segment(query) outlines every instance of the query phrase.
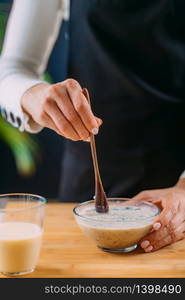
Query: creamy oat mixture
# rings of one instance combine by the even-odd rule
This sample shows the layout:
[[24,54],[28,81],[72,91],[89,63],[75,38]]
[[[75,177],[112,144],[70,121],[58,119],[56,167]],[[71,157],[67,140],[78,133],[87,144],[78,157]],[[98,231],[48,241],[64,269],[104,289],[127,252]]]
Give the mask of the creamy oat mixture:
[[122,201],[109,201],[109,213],[97,213],[95,210],[94,203],[90,203],[89,205],[82,205],[79,209],[80,218],[77,218],[77,222],[78,222],[81,228],[88,237],[95,241],[96,245],[102,248],[106,248],[114,250],[117,250],[129,247],[137,244],[139,240],[147,234],[152,228],[152,222],[156,217],[159,212],[158,208],[154,205],[150,203],[142,203],[139,205],[130,205],[126,204]]
[[140,205],[135,206],[131,205],[125,205],[121,202],[117,201],[114,203],[109,203],[109,213],[97,213],[93,204],[86,206],[80,211],[80,215],[85,217],[87,223],[91,223],[91,225],[105,228],[109,227],[114,228],[130,228],[141,227],[148,224],[150,225],[158,211],[157,207],[152,204],[148,204],[143,203]]

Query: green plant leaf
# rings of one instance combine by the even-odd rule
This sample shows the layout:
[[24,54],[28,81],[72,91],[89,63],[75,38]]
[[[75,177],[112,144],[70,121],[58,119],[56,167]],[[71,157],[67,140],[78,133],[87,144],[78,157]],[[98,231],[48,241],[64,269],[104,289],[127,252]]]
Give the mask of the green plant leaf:
[[40,158],[40,148],[38,144],[35,139],[28,134],[24,132],[23,133],[21,132],[17,129],[13,127],[3,119],[0,116],[0,139],[6,143],[10,148],[14,156],[18,172],[22,175],[26,176],[31,175],[35,172],[36,168],[36,163]]
[[[23,176],[27,176],[31,175],[35,172],[37,164],[41,157],[41,150],[37,141],[36,138],[31,137],[28,133],[21,132],[17,129],[13,127],[6,121],[0,116],[0,138],[3,142],[7,144],[11,150],[14,157],[18,172]],[[0,53],[1,51],[5,32],[5,28],[7,19],[7,14],[9,5],[4,3],[0,3]],[[43,79],[52,84],[52,78],[47,72],[43,75]]]
[[52,78],[48,72],[45,72],[42,78],[44,80],[48,82],[49,83],[53,83],[53,82]]

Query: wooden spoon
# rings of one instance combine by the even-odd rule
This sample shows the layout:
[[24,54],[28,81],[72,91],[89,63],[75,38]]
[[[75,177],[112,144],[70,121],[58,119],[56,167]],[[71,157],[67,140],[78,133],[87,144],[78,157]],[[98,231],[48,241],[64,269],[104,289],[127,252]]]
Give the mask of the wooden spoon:
[[[95,178],[95,198],[94,196],[95,202],[95,207],[97,212],[100,213],[104,213],[108,212],[109,208],[108,201],[106,197],[102,183],[98,164],[96,148],[94,135],[91,132],[90,134],[90,142],[91,150],[93,161],[94,170]],[[89,95],[88,90],[84,88],[82,92],[83,92],[84,95],[89,103],[90,105],[90,99]]]

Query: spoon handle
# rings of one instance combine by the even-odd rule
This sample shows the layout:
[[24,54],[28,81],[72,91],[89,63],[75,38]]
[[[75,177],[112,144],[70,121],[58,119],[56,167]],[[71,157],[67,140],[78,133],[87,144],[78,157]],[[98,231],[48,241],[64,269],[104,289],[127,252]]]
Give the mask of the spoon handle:
[[105,194],[101,179],[99,169],[97,158],[96,148],[95,143],[94,135],[92,133],[90,136],[90,141],[91,149],[93,160],[95,175],[95,201],[96,211],[99,212],[107,212],[108,210],[108,203]]
[[[98,163],[97,156],[95,141],[94,135],[92,134],[90,134],[90,142],[91,150],[93,161],[95,177],[95,203],[96,211],[100,213],[103,213],[108,212],[109,209],[108,204],[107,198],[106,198],[104,190],[101,179]],[[84,88],[83,91],[83,93],[87,99],[90,105],[90,99],[89,95],[88,90]]]

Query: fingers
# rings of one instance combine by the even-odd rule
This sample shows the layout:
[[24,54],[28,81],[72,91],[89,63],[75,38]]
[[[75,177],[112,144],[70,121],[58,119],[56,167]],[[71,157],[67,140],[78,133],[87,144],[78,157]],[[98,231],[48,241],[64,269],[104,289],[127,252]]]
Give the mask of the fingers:
[[61,134],[58,129],[55,125],[55,124],[47,113],[44,113],[43,118],[45,124],[47,124],[47,126],[46,127],[53,130],[59,134],[60,136]]
[[171,243],[172,241],[172,237],[169,233],[167,227],[162,228],[164,229],[157,231],[159,232],[154,232],[147,236],[145,238],[140,244],[141,248],[143,248],[145,252],[149,252],[157,250]]
[[[38,85],[27,94],[25,102],[30,105],[23,105],[26,110],[33,119],[35,121],[39,124],[46,127],[50,128],[54,130],[65,137],[74,140],[74,141],[81,140],[87,141],[91,132],[94,135],[98,133],[99,127],[102,123],[102,120],[98,118],[93,114],[90,106],[85,96],[83,95],[82,90],[78,82],[72,79],[69,79],[63,82],[51,85]],[[35,100],[35,104],[32,105],[29,103],[33,103]]]
[[145,190],[147,191],[142,191],[132,198],[135,199],[142,200],[150,198],[153,198],[159,195],[159,190]]
[[168,235],[162,239],[157,241],[158,242],[154,244],[149,246],[143,250],[145,250],[145,252],[149,252],[154,251],[161,249],[161,248],[166,246],[172,243],[172,239],[170,235]]
[[102,125],[103,121],[99,118],[95,117],[98,127],[100,127]]
[[86,98],[82,93],[82,89],[78,82],[72,79],[68,79],[60,83],[50,85],[44,83],[36,85],[25,92],[21,100],[21,104],[24,111],[37,123],[45,127],[51,128],[56,131],[68,138],[75,140],[87,140],[90,133],[97,134],[99,127],[102,123],[102,120],[98,118],[93,114],[90,106]]
[[153,225],[153,229],[155,230],[159,230],[161,227],[161,223],[156,221],[155,222]]
[[[174,209],[169,209],[166,207],[164,207],[164,208],[160,214],[156,217],[153,223],[154,228],[155,230],[156,225],[154,227],[154,223],[155,224],[161,224],[161,227],[163,227],[170,223],[173,217],[174,217],[175,213],[173,210]],[[159,227],[159,225],[156,226]]]
[[146,190],[142,191],[136,195],[133,199],[144,199],[148,201],[150,200],[152,201],[156,200],[157,201],[161,200],[165,195],[169,193],[171,189],[170,188],[168,189],[160,189],[150,190]]
[[140,244],[142,248],[143,248],[145,252],[149,252],[157,250],[163,247],[181,239],[185,238],[185,204],[184,200],[185,196],[184,191],[180,191],[174,187],[172,188],[164,189],[160,190],[156,190],[144,191],[140,193],[133,198],[133,201],[143,200],[152,202],[160,205],[162,209],[161,213],[157,216],[153,223],[153,230],[146,236],[140,240]]
[[[149,190],[143,191],[138,194],[134,197],[133,196],[132,200],[138,202],[143,200],[144,201],[150,202],[157,205],[162,211],[163,211],[166,206],[166,195],[168,192],[169,194],[168,189],[163,189],[161,190]],[[157,223],[157,220],[156,221]]]
[[[162,203],[161,206],[163,210],[161,212],[156,218],[153,223],[153,227],[157,229],[159,229],[160,225],[159,225],[160,223],[162,227],[163,226],[171,224],[172,227],[173,223],[175,224],[183,221],[183,215],[180,211],[179,201],[174,201],[172,195],[173,194],[168,194],[162,199]],[[157,224],[157,225],[154,224],[158,223]]]
[[149,234],[142,239],[141,238],[140,244],[142,248],[143,248],[145,252],[149,252],[155,250],[160,248],[158,247],[163,247],[160,245],[167,245],[165,244],[165,240],[169,234],[171,239],[172,239],[172,233],[170,227],[168,227],[171,219],[173,218],[173,213],[171,209],[169,209],[165,208],[161,213],[155,220],[153,224],[153,227],[154,231]]
[[159,197],[159,193],[158,190],[149,191],[147,190],[148,191],[143,191],[139,193],[135,196],[132,199],[132,201],[140,202],[141,201],[145,201],[153,203],[157,205],[161,208],[162,208],[162,199],[160,195]]
[[98,127],[95,116],[93,114],[90,106],[86,98],[82,92],[82,90],[80,86],[76,81],[72,80],[68,80],[66,84],[68,95],[69,93],[70,98],[75,109],[79,115],[83,123],[88,131],[94,134],[97,134],[98,132]]
[[[65,117],[69,122],[78,134],[81,140],[86,140],[89,136],[89,132],[86,127],[83,123],[79,115],[75,109],[71,101],[67,92],[66,88],[61,86],[60,88],[56,89],[56,92],[55,99],[60,110],[64,115]],[[97,127],[97,123],[96,121],[96,125]]]
[[144,249],[151,245],[152,245],[158,241],[164,238],[168,235],[168,231],[166,227],[166,226],[161,230],[155,231],[149,234],[143,238],[140,242],[141,247]]
[[131,205],[136,205],[140,203],[141,202],[143,202],[143,199],[138,199],[132,198],[132,200],[131,198],[127,204],[127,200],[124,204],[124,202],[120,204],[123,206],[127,206],[128,204]]
[[157,229],[142,239],[140,242],[141,247],[143,248],[145,252],[149,252],[157,250],[165,246],[183,238],[184,238],[185,234],[185,221],[182,222],[182,218],[177,218],[178,213],[173,215],[172,210],[167,210],[166,212],[160,220],[160,223],[156,223],[154,224],[159,224]]
[[180,223],[178,227],[177,225],[177,227],[174,231],[175,235],[181,239],[185,237],[185,221],[181,223]]
[[74,129],[69,122],[65,117],[61,111],[59,109],[55,102],[51,101],[49,104],[49,108],[47,109],[47,113],[52,120],[55,125],[60,133],[61,134],[67,138],[69,138],[75,141],[79,140],[81,139],[77,132]]
[[162,238],[160,239],[162,240],[158,240],[154,243],[150,243],[149,241],[146,248],[146,244],[142,244],[143,248],[145,252],[149,252],[158,250],[176,241],[178,241],[185,238],[185,231],[183,231],[185,228],[185,223],[183,223],[175,230],[173,235],[168,234]]
[[[60,132],[65,132],[64,136],[70,138],[74,140],[88,140],[90,133],[97,134],[99,127],[102,123],[102,120],[94,116],[92,112],[91,108],[85,96],[83,95],[82,90],[78,82],[72,79],[69,79],[64,82],[49,86],[46,94],[46,98],[43,104],[43,108],[46,113],[50,116]],[[57,105],[54,107],[53,102]],[[59,106],[57,111],[56,106]],[[55,112],[56,116],[53,116]]]

